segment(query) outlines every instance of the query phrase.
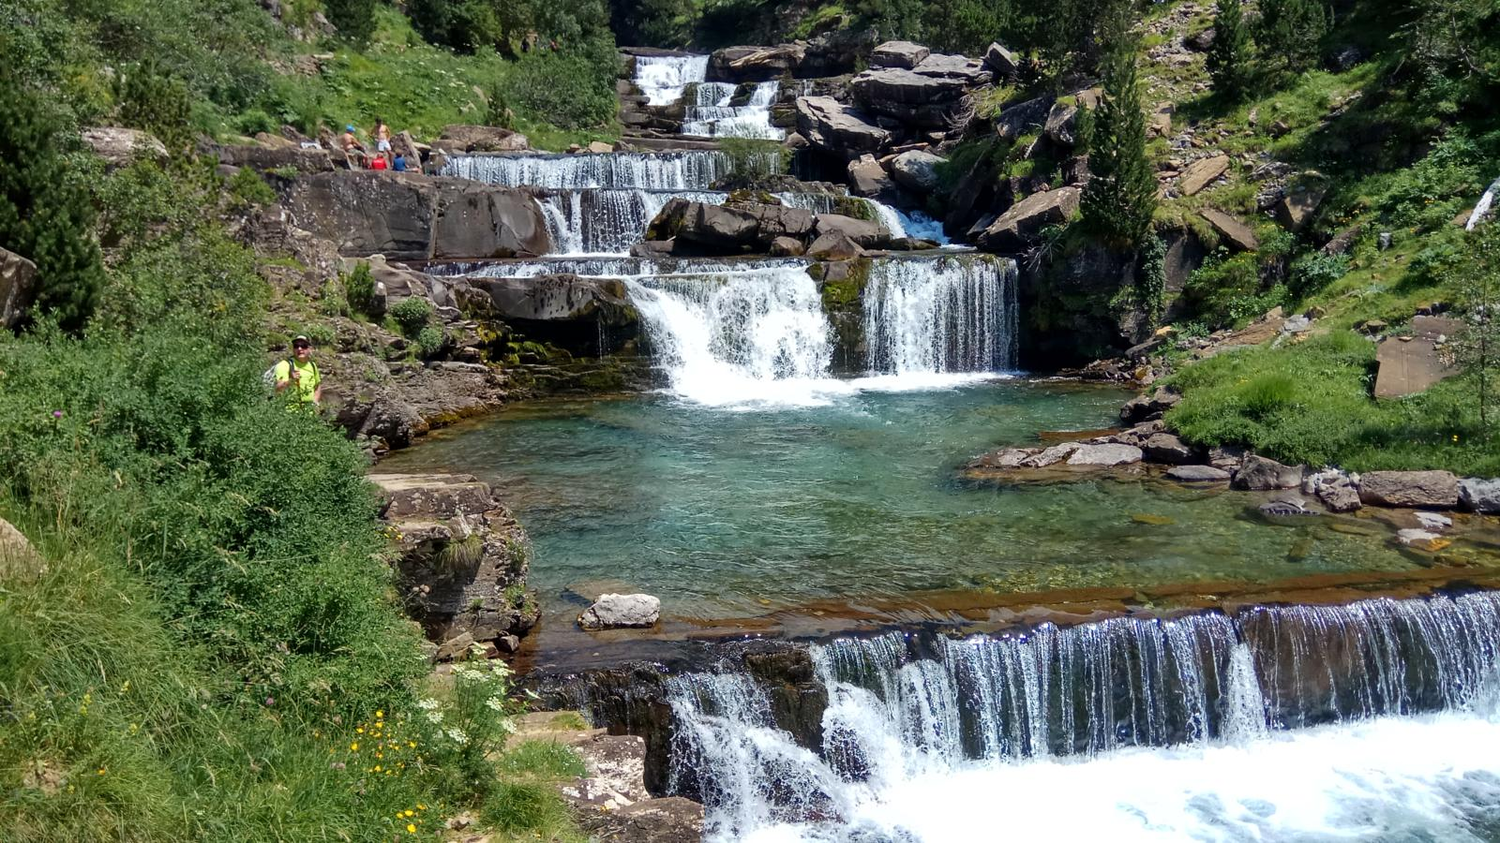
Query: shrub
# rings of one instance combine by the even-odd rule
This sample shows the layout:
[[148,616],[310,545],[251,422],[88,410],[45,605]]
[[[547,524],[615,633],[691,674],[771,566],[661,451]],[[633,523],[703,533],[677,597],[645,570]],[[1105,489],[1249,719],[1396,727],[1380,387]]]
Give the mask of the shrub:
[[573,52],[532,52],[518,60],[501,82],[491,100],[491,122],[498,125],[505,124],[506,110],[526,118],[566,129],[581,129],[607,126],[615,117],[619,102],[613,88],[615,71],[612,58],[602,63],[598,58]]
[[186,84],[179,79],[166,74],[154,60],[146,60],[124,69],[117,86],[120,119],[125,125],[146,130],[169,144],[185,146],[189,140],[191,117],[191,98]]
[[1211,77],[1214,90],[1230,101],[1239,100],[1248,93],[1250,68],[1250,42],[1248,29],[1243,16],[1242,0],[1216,0],[1214,24],[1214,38],[1207,56],[1207,69]]
[[345,295],[349,306],[354,312],[368,316],[372,314],[376,285],[367,262],[359,262],[353,272],[341,277]]
[[404,335],[409,339],[416,339],[419,333],[426,327],[434,312],[433,305],[427,299],[417,296],[410,296],[389,309],[389,314],[395,321]]
[[241,205],[271,205],[277,201],[276,193],[252,167],[242,167],[230,178],[228,186],[230,193]]
[[1331,255],[1320,252],[1314,252],[1303,255],[1292,262],[1289,286],[1291,293],[1299,297],[1304,297],[1320,292],[1344,276],[1348,272],[1349,260],[1346,255]]
[[744,138],[723,138],[720,142],[722,153],[726,160],[727,175],[718,181],[716,186],[721,189],[757,189],[767,186],[771,180],[787,172],[789,164],[784,148],[778,142]]
[[104,277],[99,249],[91,234],[95,212],[76,170],[66,163],[59,150],[60,122],[41,110],[46,99],[37,92],[26,88],[5,63],[0,61],[0,245],[36,263],[38,278],[35,302],[37,310],[51,315],[66,329],[80,331],[97,304]]
[[236,127],[243,135],[252,136],[262,132],[271,133],[277,129],[277,125],[270,115],[261,109],[257,108],[242,113],[236,120]]
[[434,325],[427,325],[418,332],[414,340],[420,355],[424,358],[430,358],[435,357],[441,353],[447,342],[447,337],[443,329]]
[[375,31],[375,18],[376,0],[322,0],[329,20],[338,31],[341,37],[358,42],[366,42]]

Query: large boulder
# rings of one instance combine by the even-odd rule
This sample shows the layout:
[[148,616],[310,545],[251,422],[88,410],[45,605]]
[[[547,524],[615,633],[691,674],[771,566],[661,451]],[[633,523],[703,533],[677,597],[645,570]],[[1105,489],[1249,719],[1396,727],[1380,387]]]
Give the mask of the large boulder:
[[1194,161],[1185,168],[1177,183],[1177,190],[1184,196],[1191,196],[1195,195],[1227,172],[1231,161],[1227,155],[1214,155]]
[[983,60],[985,65],[998,78],[1010,78],[1020,71],[1020,62],[1017,56],[1010,50],[997,42],[993,42],[989,45]]
[[1143,459],[1143,450],[1134,446],[1116,443],[1103,443],[1099,444],[1082,444],[1067,457],[1066,464],[1072,466],[1089,466],[1106,467],[1137,463]]
[[995,120],[995,130],[997,135],[1003,139],[1013,141],[1021,136],[1044,129],[1054,101],[1051,97],[1042,96],[1005,107]]
[[854,98],[866,110],[915,126],[947,130],[953,127],[959,119],[969,113],[971,102],[968,96],[968,89],[989,80],[990,74],[977,62],[972,62],[960,56],[948,56],[935,54],[928,57],[914,69],[891,67],[870,69],[856,76],[850,83]]
[[878,222],[863,220],[839,214],[817,214],[815,228],[816,234],[820,237],[833,233],[838,233],[866,248],[878,248],[887,245],[890,239],[890,233]]
[[1082,190],[1070,186],[1031,195],[1012,206],[984,230],[979,239],[979,245],[986,250],[999,253],[1015,253],[1025,249],[1043,227],[1065,224],[1078,209]]
[[1293,180],[1275,207],[1275,214],[1278,222],[1287,229],[1293,231],[1301,231],[1318,211],[1328,190],[1328,183],[1320,174],[1309,172],[1300,175]]
[[1235,251],[1256,251],[1259,246],[1258,238],[1250,227],[1227,213],[1211,208],[1201,209],[1199,214],[1214,230],[1225,244]]
[[864,113],[844,105],[831,97],[798,97],[796,103],[797,129],[812,144],[827,151],[846,155],[852,158],[864,153],[878,153],[891,142],[891,132],[877,125]]
[[528,323],[547,322],[554,323],[577,322],[616,326],[634,322],[636,317],[623,281],[616,279],[583,277],[562,274],[530,277],[472,277],[459,289],[461,309],[472,314],[480,314],[524,327]]
[[362,171],[335,171],[297,177],[283,190],[282,202],[295,224],[337,244],[341,254],[348,256],[384,255],[395,260],[480,259],[542,255],[551,250],[539,204],[526,192],[496,187],[462,179],[428,178],[415,174]]
[[872,67],[913,69],[929,56],[931,51],[927,47],[908,41],[887,41],[877,46],[870,56],[869,62]]
[[707,69],[707,79],[711,81],[732,82],[760,82],[780,78],[785,75],[794,73],[804,62],[807,50],[806,44],[784,44],[765,47],[738,46],[722,48],[711,54]]
[[850,191],[859,196],[872,197],[887,193],[893,189],[893,183],[890,176],[873,155],[867,153],[848,163],[847,174]]
[[168,157],[168,152],[162,142],[147,132],[135,129],[116,127],[85,128],[81,134],[85,144],[111,167],[125,166],[140,158],[163,160]]
[[1466,510],[1486,514],[1500,514],[1500,478],[1483,479],[1477,478],[1465,478],[1459,482],[1460,501]]
[[1310,473],[1303,478],[1302,490],[1306,493],[1315,495],[1330,511],[1341,513],[1359,510],[1362,506],[1359,494],[1358,477],[1337,469],[1327,469],[1322,471]]
[[1182,400],[1181,393],[1159,386],[1154,392],[1137,396],[1124,404],[1118,414],[1122,423],[1134,425],[1160,418]]
[[1253,454],[1246,456],[1232,477],[1231,486],[1236,489],[1252,491],[1265,491],[1297,488],[1301,485],[1303,470],[1301,466],[1287,466],[1273,460]]
[[946,159],[924,150],[910,150],[895,157],[891,163],[891,175],[897,183],[911,191],[921,194],[927,194],[936,190],[939,185],[937,166],[944,163]]
[[1186,443],[1178,436],[1165,432],[1159,432],[1147,437],[1141,447],[1148,459],[1154,462],[1176,465],[1188,464],[1198,458],[1198,451]]
[[445,658],[459,657],[468,645],[524,635],[539,618],[533,599],[524,592],[531,547],[525,532],[487,486],[470,475],[373,474],[369,478],[379,490],[385,503],[382,514],[398,544],[397,578],[404,604]]
[[455,124],[446,126],[439,137],[431,143],[432,148],[452,153],[495,152],[525,151],[529,149],[529,141],[526,136],[512,130],[499,127]]
[[610,593],[601,595],[589,608],[579,615],[578,622],[581,627],[588,630],[597,630],[617,628],[641,628],[653,626],[659,621],[661,604],[659,598],[648,594],[639,593],[626,595]]
[[831,261],[842,261],[857,258],[864,254],[863,248],[843,232],[831,231],[817,236],[808,247],[806,253],[808,257],[818,260]]
[[1361,501],[1368,505],[1399,507],[1454,509],[1459,501],[1459,479],[1449,471],[1372,471],[1361,475],[1359,492]]
[[36,273],[36,268],[33,262],[11,251],[0,247],[0,326],[13,330],[23,321],[34,296]]
[[690,201],[679,197],[669,201],[648,226],[648,238],[654,240],[672,239],[675,253],[735,254],[754,249],[768,249],[775,239],[786,237],[803,241],[814,232],[814,215],[806,210],[761,202],[743,201],[718,205]]

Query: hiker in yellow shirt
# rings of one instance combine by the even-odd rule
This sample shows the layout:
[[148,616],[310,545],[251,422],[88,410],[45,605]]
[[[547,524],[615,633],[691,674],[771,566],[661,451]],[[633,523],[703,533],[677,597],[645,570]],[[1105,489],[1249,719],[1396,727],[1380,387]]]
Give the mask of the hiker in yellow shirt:
[[294,400],[304,405],[321,405],[321,377],[316,365],[311,359],[311,342],[306,336],[297,336],[292,343],[294,359],[284,360],[277,363],[274,369],[275,390],[279,394],[292,387]]

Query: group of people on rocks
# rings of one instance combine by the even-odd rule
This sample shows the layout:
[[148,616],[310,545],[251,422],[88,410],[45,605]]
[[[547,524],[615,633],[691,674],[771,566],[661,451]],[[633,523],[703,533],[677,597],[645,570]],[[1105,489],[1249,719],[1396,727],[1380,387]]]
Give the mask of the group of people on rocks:
[[389,127],[378,117],[372,134],[375,140],[375,149],[372,154],[358,138],[354,124],[348,124],[339,140],[340,149],[348,155],[362,160],[366,168],[374,170],[407,171],[415,162],[408,161],[404,150],[394,150]]

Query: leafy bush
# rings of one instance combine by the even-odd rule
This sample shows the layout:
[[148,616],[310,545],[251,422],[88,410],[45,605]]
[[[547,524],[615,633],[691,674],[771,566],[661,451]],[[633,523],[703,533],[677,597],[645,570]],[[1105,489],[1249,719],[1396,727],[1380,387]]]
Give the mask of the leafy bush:
[[65,329],[80,330],[98,302],[103,276],[100,252],[90,233],[96,215],[76,168],[70,167],[59,151],[60,122],[42,110],[44,97],[26,86],[0,61],[0,245],[35,262],[38,276],[35,303],[37,310],[51,314]]
[[147,60],[125,69],[120,77],[117,95],[120,119],[125,125],[146,130],[169,144],[185,145],[189,137],[191,117],[191,100],[187,86],[183,81],[166,74],[154,60]]
[[506,112],[567,129],[594,128],[608,125],[615,117],[619,102],[613,88],[615,72],[612,59],[601,61],[596,57],[570,52],[533,52],[518,60],[497,88],[491,102],[491,122],[500,125],[510,125]]
[[428,324],[434,313],[433,305],[427,299],[417,296],[410,296],[389,309],[389,314],[395,321],[408,339],[416,339],[419,334]]
[[230,193],[239,203],[246,205],[271,205],[277,201],[276,193],[252,167],[242,167],[230,178],[228,186]]
[[431,358],[440,354],[448,341],[444,331],[440,327],[433,325],[427,325],[420,330],[414,339],[420,355],[424,358]]
[[277,130],[277,124],[270,115],[260,108],[247,110],[236,119],[236,126],[241,133],[248,136],[253,136],[262,132],[271,133]]
[[353,41],[363,42],[368,40],[375,30],[375,18],[376,0],[322,0],[329,20],[338,31],[340,36]]
[[1291,293],[1299,297],[1305,297],[1322,291],[1345,275],[1349,267],[1349,260],[1346,254],[1331,255],[1320,252],[1312,252],[1299,257],[1292,263],[1289,287]]
[[1194,306],[1195,312],[1211,325],[1217,327],[1238,322],[1246,317],[1247,302],[1258,301],[1261,296],[1262,283],[1260,271],[1255,255],[1246,253],[1231,255],[1220,249],[1208,258],[1203,265],[1189,276],[1184,291]]

